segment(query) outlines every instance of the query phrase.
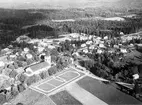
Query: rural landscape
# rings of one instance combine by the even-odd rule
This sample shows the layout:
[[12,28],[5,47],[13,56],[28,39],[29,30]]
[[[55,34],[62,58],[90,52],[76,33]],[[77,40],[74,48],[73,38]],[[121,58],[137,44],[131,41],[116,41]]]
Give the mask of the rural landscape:
[[3,1],[0,1],[0,105],[142,105],[142,0],[80,0],[76,1],[64,0],[7,0]]

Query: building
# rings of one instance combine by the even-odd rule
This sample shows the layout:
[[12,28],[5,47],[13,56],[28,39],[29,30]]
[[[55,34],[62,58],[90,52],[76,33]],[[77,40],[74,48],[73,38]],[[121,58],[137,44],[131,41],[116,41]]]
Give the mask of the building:
[[50,67],[49,63],[45,62],[41,62],[36,64],[29,66],[31,67],[27,67],[25,70],[27,72],[25,73],[27,76],[31,76],[35,74],[39,74],[41,72],[49,69]]

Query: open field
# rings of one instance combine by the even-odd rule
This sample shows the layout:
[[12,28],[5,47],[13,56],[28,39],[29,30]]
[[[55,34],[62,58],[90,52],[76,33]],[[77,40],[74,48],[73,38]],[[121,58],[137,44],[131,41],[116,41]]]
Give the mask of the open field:
[[58,105],[82,105],[82,103],[81,103],[72,96],[66,91],[62,91],[54,95],[51,95],[50,98]]
[[84,78],[80,80],[77,82],[79,85],[80,86],[86,90],[91,93],[95,96],[97,97],[108,104],[113,105],[120,104],[118,105],[122,104],[120,105],[124,104],[122,105],[126,104],[129,105],[132,104],[130,105],[134,104],[132,105],[136,104],[140,104],[138,105],[142,104],[142,103],[134,98],[133,97],[121,92],[112,86],[108,85],[105,84],[100,81],[97,80],[90,77],[84,77]]
[[19,102],[23,103],[25,105],[55,105],[51,100],[50,98],[42,94],[32,90],[30,89],[28,89],[26,90],[18,95],[18,96],[9,102],[13,105],[15,105]]
[[59,89],[68,84],[71,82],[72,82],[82,77],[83,75],[84,77],[84,74],[80,72],[75,71],[74,69],[70,69],[70,70],[65,71],[60,74],[50,77],[50,79],[48,79],[36,84],[36,85],[31,86],[32,89],[36,91],[44,94],[48,94],[54,91]]

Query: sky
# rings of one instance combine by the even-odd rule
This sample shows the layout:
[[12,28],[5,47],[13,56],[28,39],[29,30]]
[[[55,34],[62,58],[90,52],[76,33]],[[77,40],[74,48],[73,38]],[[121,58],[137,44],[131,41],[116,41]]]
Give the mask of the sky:
[[54,5],[62,6],[66,6],[70,5],[68,6],[79,4],[80,2],[80,5],[87,3],[91,3],[89,4],[96,2],[94,3],[99,2],[114,2],[119,0],[0,0],[0,7],[5,8],[13,8],[11,7],[18,8],[23,8],[21,7],[26,8],[27,6],[27,8],[31,6],[32,9],[33,6],[39,8],[37,7],[41,7],[41,9],[43,5],[43,7],[49,5],[53,6],[51,5],[56,6]]

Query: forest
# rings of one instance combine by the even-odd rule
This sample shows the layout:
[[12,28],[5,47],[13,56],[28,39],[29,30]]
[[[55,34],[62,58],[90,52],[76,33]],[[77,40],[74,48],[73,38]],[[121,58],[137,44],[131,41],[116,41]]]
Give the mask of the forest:
[[[36,10],[31,10],[33,9],[27,10],[20,10],[4,9],[0,9],[0,14],[2,14],[0,17],[0,43],[2,48],[6,47],[8,45],[18,37],[24,34],[28,33],[29,37],[34,38],[44,38],[50,36],[56,37],[57,38],[60,34],[77,32],[78,33],[85,33],[87,34],[101,36],[100,31],[105,30],[103,31],[108,30],[113,31],[113,35],[115,36],[119,36],[119,33],[122,32],[125,34],[133,33],[139,31],[140,28],[141,30],[142,24],[142,18],[136,19],[129,19],[126,21],[111,21],[97,20],[93,18],[97,16],[106,17],[121,16],[128,13],[124,10],[118,10],[107,8],[90,8],[82,9],[72,8],[74,9],[58,10],[53,10],[55,9],[47,10],[42,9]],[[50,21],[53,19],[76,19],[76,21],[74,22],[54,22]],[[23,31],[23,27],[28,27],[27,29]],[[117,12],[122,13],[118,15]],[[53,30],[51,32],[49,28]],[[84,19],[81,18],[86,18]],[[44,21],[42,22],[39,21]]]

